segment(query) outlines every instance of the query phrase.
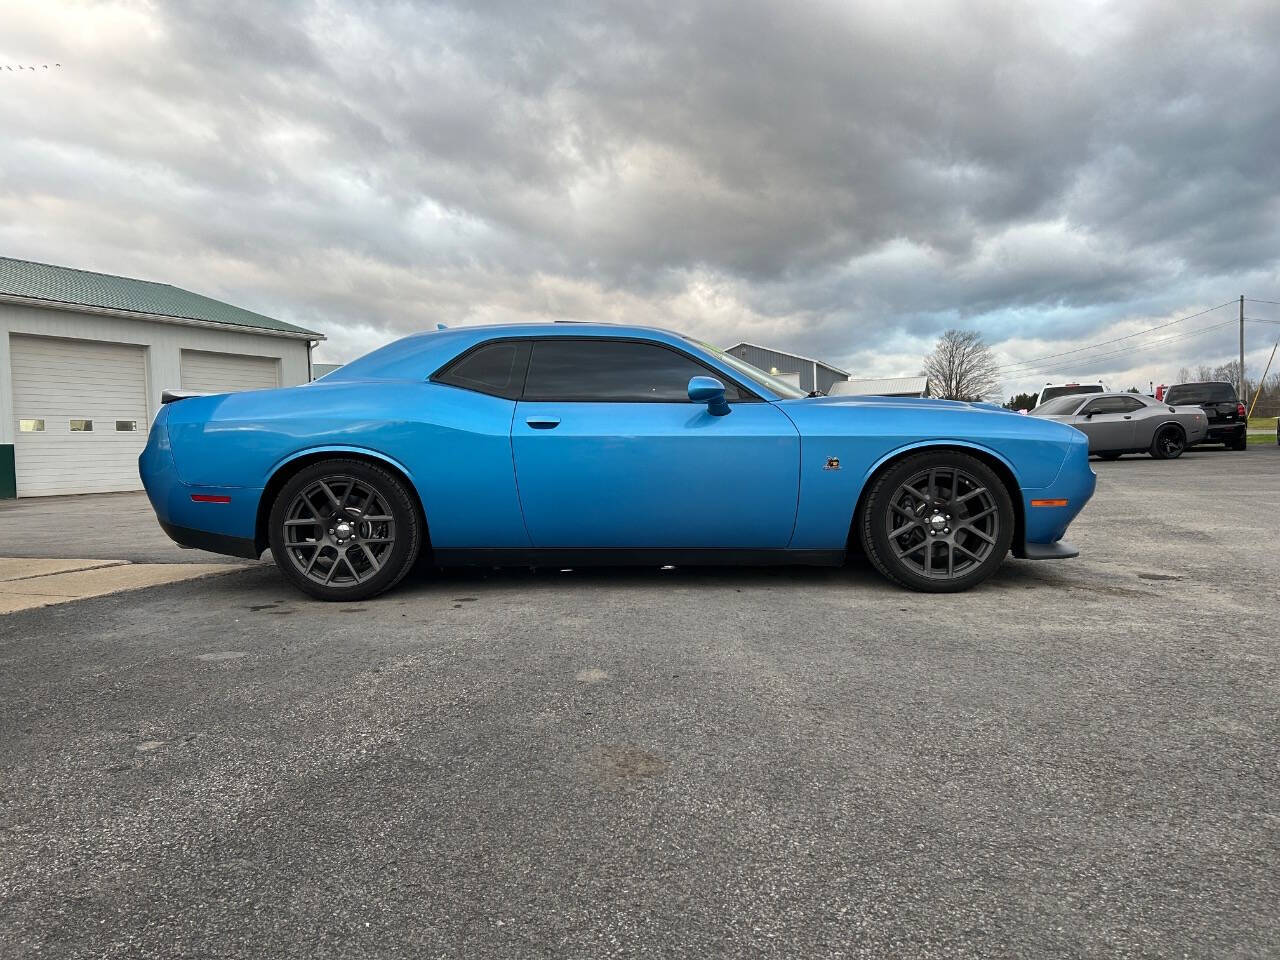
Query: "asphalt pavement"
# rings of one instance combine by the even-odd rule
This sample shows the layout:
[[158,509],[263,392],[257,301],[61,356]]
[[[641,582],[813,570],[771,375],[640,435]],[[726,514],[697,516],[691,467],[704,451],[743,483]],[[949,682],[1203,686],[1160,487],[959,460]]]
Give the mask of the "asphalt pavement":
[[1097,465],[1099,494],[1071,530],[1083,556],[1067,562],[1008,561],[989,584],[961,596],[916,595],[887,586],[862,562],[837,570],[510,571],[417,576],[386,597],[351,605],[320,604],[295,593],[265,563],[226,575],[0,616],[0,957],[90,957],[1266,957],[1280,944],[1280,672],[1275,644],[1280,634],[1280,450],[1194,451],[1175,463],[1135,457]]

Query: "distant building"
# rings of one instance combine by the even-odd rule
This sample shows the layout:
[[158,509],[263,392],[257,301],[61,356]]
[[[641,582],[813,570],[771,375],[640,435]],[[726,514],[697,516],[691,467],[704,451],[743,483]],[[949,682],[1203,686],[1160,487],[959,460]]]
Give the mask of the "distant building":
[[294,385],[307,382],[311,349],[320,334],[170,285],[0,257],[0,498],[131,490],[141,489],[137,461],[166,387],[213,393]]
[[313,381],[329,374],[346,365],[345,364],[335,363],[313,363],[311,377]]
[[828,393],[832,395],[852,395],[898,397],[929,397],[929,385],[927,376],[874,379],[848,380],[836,383]]
[[833,384],[848,379],[849,373],[826,362],[745,342],[740,342],[728,348],[726,352],[763,370],[794,383],[802,390],[830,393]]

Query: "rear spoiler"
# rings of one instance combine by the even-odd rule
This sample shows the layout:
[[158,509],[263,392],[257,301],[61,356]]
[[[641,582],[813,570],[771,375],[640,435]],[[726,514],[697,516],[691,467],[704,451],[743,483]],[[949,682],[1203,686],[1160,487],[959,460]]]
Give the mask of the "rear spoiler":
[[161,404],[168,404],[189,398],[212,395],[206,392],[175,390],[170,389],[162,391]]

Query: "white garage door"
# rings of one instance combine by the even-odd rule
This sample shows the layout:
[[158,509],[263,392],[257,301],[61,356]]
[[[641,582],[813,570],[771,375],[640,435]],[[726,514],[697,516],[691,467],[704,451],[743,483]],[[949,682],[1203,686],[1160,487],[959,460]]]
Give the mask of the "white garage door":
[[190,350],[182,350],[181,355],[181,379],[182,389],[196,391],[219,393],[280,387],[279,361],[275,358]]
[[137,459],[146,441],[148,426],[145,348],[138,346],[93,341],[13,336],[10,341],[14,401],[17,424],[15,447],[17,491],[18,497],[141,489]]

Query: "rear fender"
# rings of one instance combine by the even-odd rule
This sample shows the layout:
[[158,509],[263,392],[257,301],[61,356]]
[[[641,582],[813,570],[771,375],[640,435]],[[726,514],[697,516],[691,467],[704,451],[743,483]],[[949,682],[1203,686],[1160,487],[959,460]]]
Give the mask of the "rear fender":
[[418,485],[412,473],[404,463],[377,450],[353,445],[322,445],[293,452],[272,465],[265,480],[267,484],[285,467],[303,458],[312,458],[319,454],[349,454],[372,458],[384,462],[406,477],[414,487],[414,492],[418,493]]
[[276,462],[269,471],[257,506],[253,537],[260,551],[268,547],[267,518],[275,496],[293,472],[290,466],[304,460],[312,461],[329,457],[348,456],[380,462],[402,477],[409,484],[424,524],[426,520],[422,494],[412,473],[402,462],[379,451],[354,445],[321,445],[294,452]]

